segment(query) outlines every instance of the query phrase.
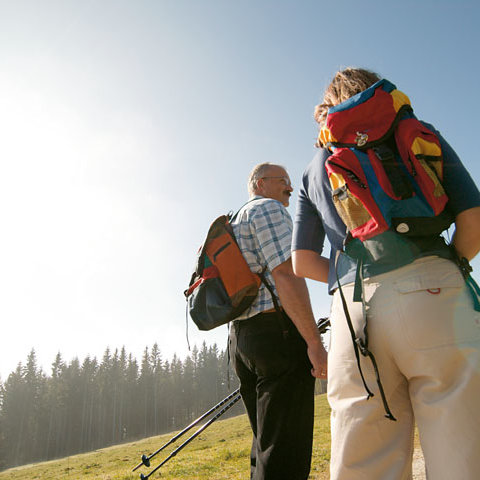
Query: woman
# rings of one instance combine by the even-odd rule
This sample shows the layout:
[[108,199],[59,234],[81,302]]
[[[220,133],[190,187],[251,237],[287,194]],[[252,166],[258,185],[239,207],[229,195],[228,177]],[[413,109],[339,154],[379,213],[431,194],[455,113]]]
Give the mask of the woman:
[[[339,174],[327,160],[335,150],[330,145],[335,143],[342,113],[352,109],[357,130],[351,131],[360,150],[381,120],[385,109],[393,107],[415,121],[408,98],[387,81],[369,70],[350,68],[337,73],[325,92],[323,101],[315,110],[315,119],[320,124],[319,151],[305,171],[298,201],[293,240],[293,264],[296,275],[328,283],[333,298],[331,316],[332,332],[328,360],[328,397],[332,410],[331,479],[411,479],[414,423],[417,423],[429,478],[437,479],[450,478],[475,479],[480,471],[480,410],[477,405],[480,394],[480,313],[474,310],[475,293],[466,282],[468,262],[480,251],[480,193],[455,152],[431,126],[422,122],[420,128],[430,135],[441,149],[443,168],[439,170],[445,207],[442,214],[456,222],[452,245],[448,246],[438,232],[404,237],[404,223],[364,242],[356,227],[364,222],[354,218],[348,229],[335,205],[340,194],[351,194],[342,182],[353,173]],[[398,165],[399,153],[404,147],[397,122],[390,126],[395,133],[387,142],[398,162],[384,163],[385,171],[393,164]],[[382,90],[392,96],[390,103],[375,103],[376,93]],[[331,245],[330,259],[321,255],[326,237]],[[389,176],[393,187],[403,174],[398,169]],[[455,259],[463,258],[463,275]],[[377,249],[376,238],[388,239]],[[340,187],[334,200],[332,187]],[[401,198],[419,197],[409,192]],[[370,110],[362,109],[368,99]]]

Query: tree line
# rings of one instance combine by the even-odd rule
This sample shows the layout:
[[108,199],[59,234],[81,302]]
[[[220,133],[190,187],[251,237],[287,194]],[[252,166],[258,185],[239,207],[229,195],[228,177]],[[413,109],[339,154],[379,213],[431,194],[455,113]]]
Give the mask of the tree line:
[[[67,363],[58,353],[51,367],[51,374],[47,375],[38,366],[34,349],[28,356],[25,364],[20,364],[0,386],[0,469],[66,456],[183,428],[239,386],[236,376],[228,366],[227,352],[219,350],[216,345],[208,347],[204,342],[201,348],[194,347],[191,352],[183,361],[175,355],[170,361],[164,360],[157,344],[145,349],[140,363],[123,348],[119,351],[106,350],[101,361],[88,356],[81,362],[76,358]],[[238,403],[228,414],[238,414],[242,408]]]

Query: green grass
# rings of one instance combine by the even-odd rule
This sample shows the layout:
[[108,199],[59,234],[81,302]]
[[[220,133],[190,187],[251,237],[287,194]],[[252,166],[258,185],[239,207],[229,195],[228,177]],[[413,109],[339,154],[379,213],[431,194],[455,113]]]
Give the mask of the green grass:
[[[229,419],[216,421],[149,478],[169,480],[187,479],[204,480],[244,480],[249,478],[249,454],[251,442],[251,432],[246,415],[242,415]],[[8,470],[0,473],[0,480],[75,480],[79,479],[120,480],[139,480],[141,471],[146,475],[150,469],[142,467],[132,474],[131,469],[141,460],[141,455],[152,453],[169,440],[176,432],[139,441],[98,450],[58,460],[28,465]],[[329,431],[329,409],[325,394],[316,397],[314,445],[310,479],[321,480],[328,479],[329,449],[330,436]],[[192,429],[165,450],[152,459],[152,469],[156,466],[196,430]]]

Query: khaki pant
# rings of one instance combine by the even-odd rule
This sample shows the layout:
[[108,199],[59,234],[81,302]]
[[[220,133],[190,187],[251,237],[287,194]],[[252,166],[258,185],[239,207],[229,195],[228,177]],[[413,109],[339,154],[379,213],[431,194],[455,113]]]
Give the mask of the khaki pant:
[[[331,318],[332,327],[328,371],[328,399],[332,408],[331,423],[332,434],[331,479],[351,480],[368,480],[411,479],[414,422],[418,425],[428,478],[435,480],[472,480],[480,478],[480,313],[473,311],[473,303],[458,268],[451,261],[428,256],[400,269],[364,280],[369,347],[376,358],[381,379],[390,408],[397,421],[386,420],[372,365],[368,358],[361,357],[362,369],[368,385],[375,395],[368,400],[358,369],[351,339],[338,291],[334,295]],[[352,284],[342,287],[357,336],[363,336],[362,303],[352,302],[353,288]]]

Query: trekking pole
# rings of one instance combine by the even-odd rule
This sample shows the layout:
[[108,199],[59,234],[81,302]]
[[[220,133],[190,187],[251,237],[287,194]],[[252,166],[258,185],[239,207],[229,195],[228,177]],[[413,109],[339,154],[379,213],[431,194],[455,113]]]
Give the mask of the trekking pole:
[[324,318],[320,318],[317,322],[317,326],[320,334],[321,334],[325,333],[330,325],[330,321],[329,317],[322,317]]
[[137,469],[143,465],[150,468],[150,459],[151,459],[168,446],[174,442],[188,431],[195,426],[212,413],[230,400],[235,396],[239,394],[240,390],[241,389],[237,389],[206,412],[194,421],[171,439],[161,447],[153,453],[148,456],[144,454],[142,456],[142,461],[137,465],[133,468],[132,472],[136,471]]
[[140,480],[146,480],[165,464],[169,460],[172,458],[189,443],[216,420],[221,416],[237,402],[241,399],[241,395],[238,392],[238,395],[218,413],[200,428],[182,444],[178,447],[162,462],[150,472],[146,475],[140,473]]

